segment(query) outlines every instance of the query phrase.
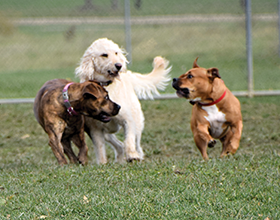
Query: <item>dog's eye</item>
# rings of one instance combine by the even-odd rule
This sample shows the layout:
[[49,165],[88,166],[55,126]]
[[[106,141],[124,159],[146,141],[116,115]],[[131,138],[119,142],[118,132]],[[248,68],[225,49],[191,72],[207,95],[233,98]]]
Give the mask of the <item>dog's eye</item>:
[[193,75],[189,74],[187,76],[188,80],[189,79],[193,78]]
[[104,57],[108,57],[108,54],[104,53],[100,56]]
[[118,52],[115,52],[115,55],[118,55]]
[[109,100],[109,96],[107,95],[105,98],[105,100]]

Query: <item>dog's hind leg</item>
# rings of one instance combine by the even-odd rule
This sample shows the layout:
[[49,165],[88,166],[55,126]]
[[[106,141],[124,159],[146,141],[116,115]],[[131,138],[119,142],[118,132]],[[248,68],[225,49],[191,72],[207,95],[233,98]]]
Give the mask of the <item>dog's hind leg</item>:
[[111,144],[113,151],[114,149],[115,155],[115,161],[121,163],[124,161],[124,147],[122,142],[117,139],[117,137],[113,134],[105,134],[105,140]]

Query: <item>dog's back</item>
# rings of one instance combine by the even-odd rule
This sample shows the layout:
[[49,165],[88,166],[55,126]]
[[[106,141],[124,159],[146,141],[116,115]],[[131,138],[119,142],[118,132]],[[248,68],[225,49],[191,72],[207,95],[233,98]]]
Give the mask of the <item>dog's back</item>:
[[[44,110],[44,102],[51,101],[48,99],[44,98],[44,96],[48,96],[52,95],[49,93],[53,93],[56,89],[63,88],[64,85],[67,84],[68,81],[63,79],[56,79],[48,81],[41,87],[41,88],[38,92],[35,98],[34,103],[33,109],[35,117],[39,124],[44,127],[44,123],[42,119],[43,119],[42,115]],[[62,89],[61,90],[62,92]]]

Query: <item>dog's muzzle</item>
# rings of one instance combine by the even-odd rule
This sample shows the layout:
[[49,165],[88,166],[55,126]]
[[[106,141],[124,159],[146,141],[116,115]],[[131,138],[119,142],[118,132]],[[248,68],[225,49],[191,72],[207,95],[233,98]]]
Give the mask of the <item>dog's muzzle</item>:
[[114,109],[112,115],[114,116],[118,114],[121,107],[121,106],[115,103],[114,104]]
[[180,88],[180,83],[179,78],[173,78],[172,86],[176,91],[177,89],[176,93],[178,97],[182,97],[189,98],[189,96],[190,92],[188,88]]
[[121,71],[122,65],[121,63],[115,63],[115,65],[114,65],[116,69],[116,71],[114,71],[108,70],[108,74],[112,77],[117,77],[119,74],[120,69]]
[[101,122],[108,123],[110,121],[111,121],[112,116],[114,116],[118,114],[121,107],[122,106],[117,105],[119,104],[114,103],[114,108],[112,112],[111,113],[111,114],[108,113],[103,111],[98,114],[97,116],[93,116],[93,118],[94,118],[101,121]]

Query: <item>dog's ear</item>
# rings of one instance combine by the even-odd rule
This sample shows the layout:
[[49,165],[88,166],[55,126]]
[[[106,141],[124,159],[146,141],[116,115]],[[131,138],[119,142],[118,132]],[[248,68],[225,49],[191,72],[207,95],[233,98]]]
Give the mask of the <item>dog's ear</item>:
[[193,68],[199,68],[198,63],[197,65],[197,61],[199,57],[197,57],[194,62],[193,64]]
[[95,100],[98,98],[91,93],[85,92],[87,93],[83,93],[84,100],[85,99],[90,99]]
[[209,68],[211,69],[207,69],[207,74],[211,81],[213,81],[217,76],[217,78],[221,78],[221,76],[219,74],[219,70],[216,68]]
[[92,99],[94,100],[98,98],[93,94],[99,94],[99,92],[97,86],[95,82],[93,82],[89,84],[84,87],[82,91],[82,94],[85,99]]
[[94,58],[88,54],[82,57],[80,64],[75,70],[75,75],[79,77],[80,78],[80,82],[85,82],[85,81],[94,79]]

